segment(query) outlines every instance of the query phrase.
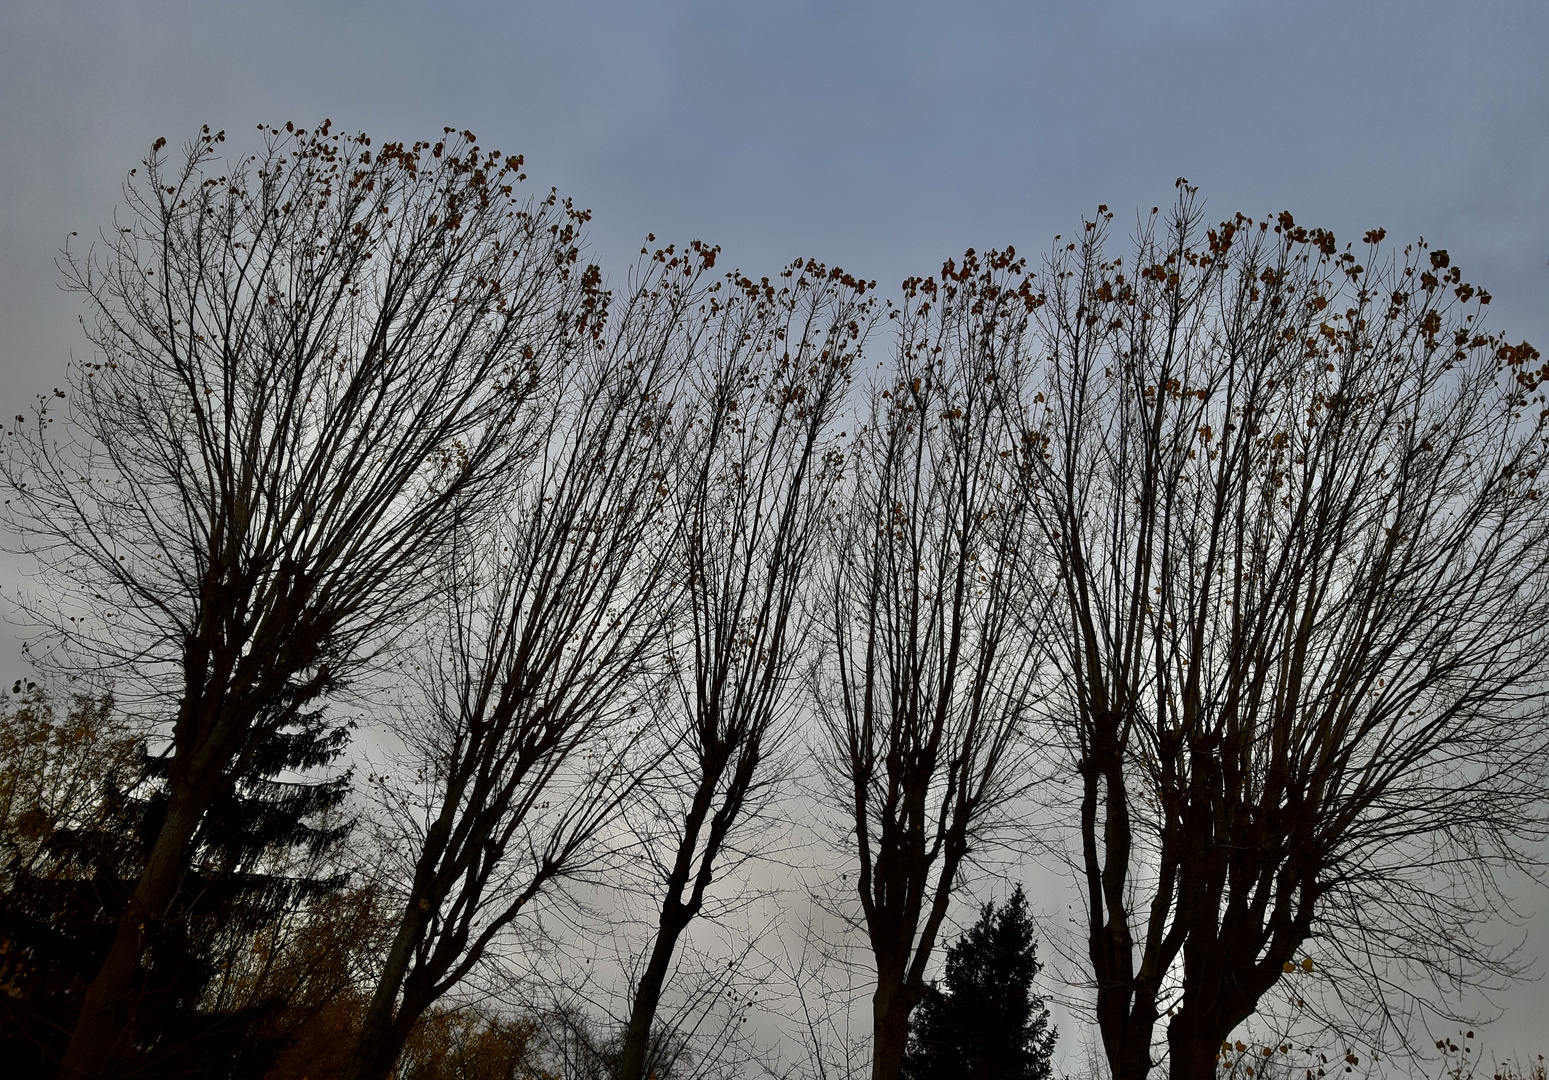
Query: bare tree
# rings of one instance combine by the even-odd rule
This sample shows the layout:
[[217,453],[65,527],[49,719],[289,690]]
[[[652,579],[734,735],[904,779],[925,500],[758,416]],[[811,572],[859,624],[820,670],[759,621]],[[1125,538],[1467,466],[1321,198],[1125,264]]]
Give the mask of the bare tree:
[[674,649],[677,721],[666,724],[671,753],[649,809],[657,823],[642,845],[659,879],[659,920],[650,950],[637,980],[618,1070],[620,1080],[644,1078],[658,1008],[681,936],[703,909],[708,888],[734,850],[734,835],[754,814],[774,779],[768,766],[790,727],[794,674],[807,632],[799,597],[841,459],[833,423],[845,402],[852,366],[873,318],[866,283],[815,262],[797,262],[772,283],[732,274],[709,290],[688,350],[693,368],[692,429],[671,481],[679,534],[674,559],[685,584],[685,605]]
[[663,514],[670,470],[685,438],[673,408],[686,360],[676,328],[714,251],[698,246],[649,263],[593,354],[581,359],[547,399],[549,420],[511,500],[494,522],[474,522],[467,545],[449,562],[444,615],[430,645],[422,708],[412,709],[402,730],[418,761],[423,785],[383,780],[404,797],[394,813],[407,844],[401,912],[346,1078],[386,1078],[421,1015],[479,964],[489,946],[545,889],[593,864],[599,832],[615,826],[616,812],[650,763],[637,755],[646,699],[665,671],[666,633],[680,587],[670,517]]
[[14,898],[18,877],[48,872],[48,838],[64,833],[83,833],[100,826],[105,815],[102,792],[110,787],[128,787],[137,776],[143,746],[138,732],[115,712],[111,695],[74,695],[62,707],[46,689],[18,680],[10,695],[0,694],[0,843],[0,893]]
[[577,231],[588,215],[553,197],[523,203],[513,193],[522,161],[479,149],[468,132],[412,146],[331,134],[328,123],[313,132],[266,130],[258,153],[218,158],[224,134],[203,131],[180,162],[168,162],[161,139],[124,186],[129,214],[85,253],[65,250],[65,278],[93,312],[94,359],[76,367],[62,441],[46,400],[31,424],[16,427],[4,468],[10,520],[42,567],[32,611],[77,663],[114,671],[126,696],[138,678],[141,698],[165,733],[167,811],[110,951],[86,993],[61,1075],[99,1076],[127,1052],[131,1027],[123,1011],[149,926],[173,909],[193,836],[208,805],[240,780],[268,741],[350,677],[368,639],[397,623],[453,530],[453,506],[471,514],[499,488],[535,386],[590,332],[597,273],[578,269]]
[[1313,970],[1302,946],[1316,937],[1380,995],[1385,962],[1418,963],[1459,982],[1497,962],[1469,931],[1493,906],[1493,872],[1542,831],[1545,749],[1543,698],[1549,649],[1549,514],[1539,493],[1549,448],[1536,351],[1482,332],[1478,307],[1490,299],[1424,243],[1387,255],[1378,229],[1358,249],[1282,214],[1276,222],[1237,218],[1205,230],[1193,190],[1184,184],[1174,211],[1141,222],[1130,262],[1105,255],[1106,208],[1074,243],[1057,248],[1043,276],[1037,347],[1049,364],[1029,403],[1025,463],[1034,515],[1055,565],[1037,584],[1051,618],[1048,653],[1065,681],[1069,741],[1080,806],[1080,876],[1102,1044],[1116,1080],[1141,1080],[1154,1066],[1158,1027],[1165,1023],[1169,1075],[1210,1077],[1226,1038],[1287,973]]
[[987,254],[982,260],[970,251],[961,264],[947,263],[939,278],[909,280],[898,316],[894,366],[873,395],[869,425],[857,443],[854,484],[842,493],[840,539],[827,616],[832,661],[818,681],[820,713],[826,729],[825,764],[855,843],[856,887],[878,976],[873,1001],[872,1075],[877,1080],[896,1080],[906,1045],[909,1015],[924,994],[926,970],[956,887],[977,844],[990,841],[1001,812],[1026,781],[1023,736],[1038,695],[1037,670],[1015,588],[1028,525],[1014,468],[1015,410],[1021,363],[1019,344],[1034,302],[1013,252]]

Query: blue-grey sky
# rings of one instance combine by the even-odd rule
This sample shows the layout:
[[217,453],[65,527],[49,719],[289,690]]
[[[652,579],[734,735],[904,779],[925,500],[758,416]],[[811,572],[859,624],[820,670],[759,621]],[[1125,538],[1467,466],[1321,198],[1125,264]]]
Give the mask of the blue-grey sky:
[[[1170,198],[1178,175],[1200,186],[1212,213],[1282,211],[1351,239],[1373,226],[1449,249],[1471,279],[1494,293],[1493,327],[1545,347],[1549,332],[1549,0],[1266,2],[1127,0],[923,3],[813,2],[221,2],[5,0],[0,5],[0,416],[23,411],[32,395],[62,383],[66,358],[83,347],[74,300],[58,291],[54,257],[66,234],[109,222],[123,176],[159,135],[178,143],[207,122],[242,142],[259,122],[333,122],[383,138],[417,139],[449,126],[472,128],[486,145],[526,155],[534,185],[553,185],[595,211],[595,255],[617,275],[645,236],[721,243],[727,262],[759,275],[798,255],[822,258],[890,286],[969,247],[1013,245],[1035,254],[1102,202],[1124,217]],[[1541,986],[1517,994],[1501,1031],[1515,1049],[1549,1048],[1549,1005]],[[0,641],[7,672],[16,647]]]
[[0,22],[0,408],[53,384],[69,348],[80,344],[70,301],[57,293],[53,257],[65,235],[107,222],[123,175],[159,134],[180,142],[206,121],[241,138],[259,122],[321,120],[397,139],[468,126],[488,145],[526,154],[534,183],[555,185],[595,211],[596,252],[616,269],[648,231],[668,239],[702,238],[722,244],[729,262],[762,273],[797,255],[815,256],[891,284],[971,245],[1040,250],[1102,201],[1122,215],[1168,199],[1179,174],[1199,185],[1213,212],[1286,210],[1352,239],[1374,224],[1445,247],[1495,296],[1494,325],[1517,336],[1549,341],[1549,4],[1487,2],[1046,2],[927,4],[854,2],[672,3],[70,3],[5,0]]

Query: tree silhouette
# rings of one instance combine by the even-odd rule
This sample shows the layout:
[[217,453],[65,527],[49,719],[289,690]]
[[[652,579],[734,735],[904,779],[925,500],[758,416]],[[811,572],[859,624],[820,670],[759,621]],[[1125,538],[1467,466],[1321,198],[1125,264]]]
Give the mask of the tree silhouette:
[[905,1080],[1044,1080],[1051,1075],[1051,1057],[1056,1036],[1043,1000],[1033,992],[1033,984],[1042,968],[1036,957],[1037,944],[1023,889],[1019,885],[1003,905],[984,904],[978,921],[947,951],[944,987],[932,981],[918,1007],[903,1067]]
[[516,194],[522,161],[479,149],[469,132],[409,145],[332,134],[327,123],[313,131],[265,129],[257,152],[223,156],[224,132],[203,131],[178,159],[160,139],[126,182],[122,224],[62,256],[66,285],[87,303],[93,356],[74,366],[70,383],[9,431],[0,470],[5,522],[40,563],[39,587],[27,609],[45,633],[32,645],[57,668],[102,673],[137,701],[166,743],[165,809],[101,965],[83,995],[61,1076],[98,1077],[126,1057],[135,1036],[123,1023],[149,940],[181,902],[206,816],[320,706],[366,666],[429,590],[460,522],[497,503],[514,464],[526,454],[535,393],[600,327],[599,271],[578,264],[584,212],[551,196],[526,200]]
[[1079,864],[1098,1026],[1115,1080],[1143,1080],[1159,1063],[1163,1032],[1170,1077],[1209,1080],[1224,1042],[1282,980],[1312,973],[1311,950],[1340,974],[1341,1009],[1364,999],[1361,1041],[1377,1044],[1407,995],[1513,977],[1512,957],[1479,931],[1502,911],[1497,871],[1534,862],[1546,789],[1544,711],[1549,695],[1549,508],[1538,485],[1549,464],[1548,372],[1535,348],[1483,330],[1488,293],[1466,282],[1446,251],[1417,243],[1391,253],[1380,229],[1342,246],[1328,230],[1238,216],[1208,228],[1193,188],[1182,182],[1176,208],[1141,221],[1130,254],[1105,250],[1106,209],[1041,272],[1033,349],[1048,360],[1026,406],[1024,457],[1032,513],[1052,560],[1029,577],[1049,659],[1069,698],[1070,785],[1079,795]]
[[910,1015],[926,990],[925,975],[962,869],[1012,824],[1006,809],[1034,779],[1028,760],[1031,717],[1040,696],[1039,661],[1028,626],[1037,616],[1016,590],[1031,528],[1014,468],[1013,393],[1023,377],[1019,345],[1034,297],[1015,288],[1024,264],[1009,250],[947,262],[939,276],[905,282],[905,304],[894,311],[894,356],[872,388],[866,423],[853,441],[849,480],[835,514],[835,548],[829,570],[824,653],[813,680],[819,721],[823,726],[822,760],[836,809],[842,806],[856,866],[855,888],[878,977],[873,999],[872,1079],[898,1080]]

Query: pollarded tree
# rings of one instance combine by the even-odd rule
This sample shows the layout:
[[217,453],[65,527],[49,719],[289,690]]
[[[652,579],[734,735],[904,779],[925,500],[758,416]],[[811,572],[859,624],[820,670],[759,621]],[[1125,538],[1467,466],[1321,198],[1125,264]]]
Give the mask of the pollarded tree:
[[667,479],[675,524],[671,558],[683,592],[672,645],[673,676],[663,769],[647,790],[652,821],[643,831],[642,848],[655,878],[646,886],[658,900],[657,927],[638,977],[617,1071],[620,1080],[643,1080],[654,1047],[679,1047],[678,1032],[654,1030],[663,993],[681,937],[703,910],[714,878],[744,857],[737,843],[781,776],[776,762],[799,700],[797,671],[812,626],[802,598],[819,547],[826,510],[842,471],[841,435],[833,427],[845,404],[853,365],[874,318],[867,283],[813,261],[797,261],[773,281],[756,282],[735,272],[710,287],[686,336],[685,439]]
[[444,593],[426,612],[429,629],[420,699],[407,710],[399,731],[412,756],[401,777],[383,777],[401,878],[391,942],[377,979],[345,1080],[380,1080],[390,1075],[421,1017],[481,963],[489,947],[553,887],[595,863],[599,833],[617,828],[618,810],[653,760],[637,750],[648,699],[666,675],[667,632],[682,585],[668,503],[670,474],[686,440],[674,402],[682,392],[686,362],[678,327],[715,252],[697,244],[647,264],[600,336],[542,396],[546,417],[531,460],[517,464],[510,499],[492,519],[475,519],[440,570]]
[[369,638],[389,632],[419,595],[458,518],[476,514],[499,491],[511,459],[527,450],[521,435],[530,393],[593,330],[596,272],[579,269],[577,235],[586,215],[554,197],[520,200],[521,161],[479,149],[468,132],[413,146],[331,134],[327,124],[312,132],[267,130],[256,153],[219,158],[224,133],[204,132],[174,161],[157,145],[126,183],[127,215],[86,252],[65,251],[66,282],[89,306],[95,357],[76,368],[59,439],[49,405],[12,432],[3,471],[10,525],[24,537],[43,574],[31,610],[75,664],[110,670],[127,696],[138,696],[166,739],[166,811],[108,954],[87,991],[61,1075],[97,1076],[125,1051],[131,1037],[121,1017],[148,932],[171,908],[188,868],[192,840],[209,808],[247,775],[273,741],[357,670]]
[[1052,1073],[1051,1062],[1056,1034],[1049,1026],[1049,1011],[1033,986],[1043,966],[1038,962],[1034,923],[1020,885],[1003,905],[985,904],[976,923],[948,948],[942,985],[932,981],[914,1016],[902,1073],[907,1080],[1048,1080]]
[[991,841],[1007,805],[1027,783],[1026,736],[1041,690],[1017,573],[1029,541],[1024,493],[1015,475],[1015,421],[1022,366],[1019,344],[1037,302],[1012,251],[977,257],[971,250],[960,265],[948,262],[939,278],[911,279],[896,318],[897,345],[892,365],[873,392],[869,419],[852,452],[853,481],[840,493],[835,561],[827,595],[825,661],[816,679],[818,709],[826,737],[820,751],[836,804],[855,846],[856,890],[878,977],[873,1002],[873,1079],[895,1080],[907,1043],[909,1014],[926,993],[925,974],[952,896],[976,846]]
[[1549,667],[1549,500],[1541,498],[1549,435],[1536,352],[1481,330],[1482,291],[1464,282],[1446,252],[1415,245],[1392,255],[1374,230],[1358,249],[1293,221],[1234,218],[1208,230],[1187,186],[1173,212],[1142,222],[1131,254],[1105,254],[1105,212],[1048,263],[1037,335],[1048,369],[1027,404],[1024,472],[1036,521],[1055,563],[1032,587],[1054,611],[1045,644],[1068,692],[1069,749],[1080,805],[1078,866],[1103,1048],[1117,1080],[1148,1076],[1163,1024],[1171,1077],[1210,1077],[1224,1039],[1296,965],[1309,938],[1350,959],[1351,974],[1399,961],[1462,980],[1496,962],[1469,930],[1496,906],[1492,873],[1541,832],[1545,758],[1544,695]]

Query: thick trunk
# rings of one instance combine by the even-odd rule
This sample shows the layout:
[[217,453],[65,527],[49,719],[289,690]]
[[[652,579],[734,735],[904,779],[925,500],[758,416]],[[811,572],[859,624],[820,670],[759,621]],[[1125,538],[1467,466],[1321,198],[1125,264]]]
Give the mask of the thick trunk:
[[1112,1080],[1146,1080],[1152,1070],[1151,1041],[1155,1028],[1155,1008],[1148,1008],[1145,1000],[1135,1001],[1133,1009],[1120,1008],[1106,1012],[1099,1005],[1099,1026]]
[[1149,1040],[1132,1039],[1121,1054],[1119,1067],[1114,1073],[1113,1080],[1145,1080],[1150,1074],[1154,1063],[1151,1056],[1151,1049]]
[[651,955],[637,989],[618,1067],[617,1080],[645,1080],[645,1070],[650,1048],[650,1036],[661,994],[677,942],[688,920],[680,918],[664,917],[660,924]]
[[873,997],[873,1057],[872,1080],[899,1080],[909,1032],[908,1021],[918,995],[910,994],[907,988],[889,980],[890,985],[884,985],[879,979],[879,986]]
[[167,813],[129,904],[120,919],[110,951],[83,997],[80,1014],[61,1062],[58,1080],[93,1080],[110,1075],[126,1049],[130,1033],[129,1015],[141,956],[150,926],[167,913],[180,886],[188,845],[206,808],[187,792],[170,791]]
[[1168,1025],[1170,1077],[1192,1080],[1209,1080],[1217,1070],[1217,1057],[1223,1043],[1237,1027],[1255,1013],[1260,997],[1279,977],[1268,973],[1269,964],[1235,966],[1222,961],[1221,954],[1232,952],[1232,944],[1218,937],[1207,940],[1202,934],[1200,944],[1191,943],[1185,963],[1183,1002]]
[[[1151,1041],[1157,1019],[1154,981],[1136,976],[1134,939],[1127,902],[1130,822],[1122,773],[1114,766],[1112,751],[1099,755],[1105,767],[1087,769],[1081,817],[1089,906],[1088,951],[1098,983],[1096,1010],[1100,1036],[1113,1080],[1146,1080],[1152,1068]],[[1107,811],[1099,825],[1099,809],[1105,802]],[[1166,964],[1155,960],[1157,969],[1165,969]]]
[[1218,1070],[1218,1058],[1223,1039],[1230,1033],[1230,1028],[1217,1032],[1213,1024],[1196,1024],[1175,1020],[1168,1028],[1169,1058],[1169,1080],[1213,1080]]

